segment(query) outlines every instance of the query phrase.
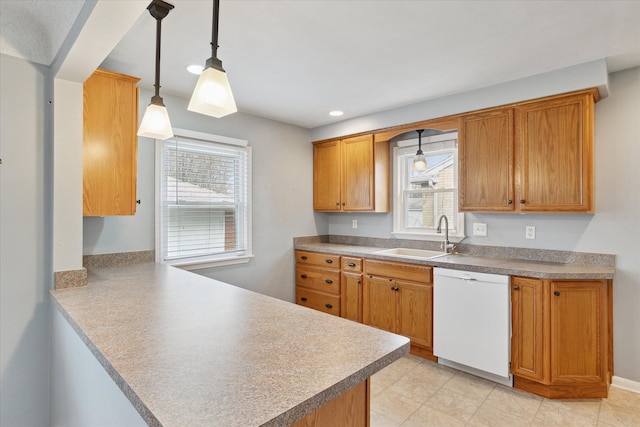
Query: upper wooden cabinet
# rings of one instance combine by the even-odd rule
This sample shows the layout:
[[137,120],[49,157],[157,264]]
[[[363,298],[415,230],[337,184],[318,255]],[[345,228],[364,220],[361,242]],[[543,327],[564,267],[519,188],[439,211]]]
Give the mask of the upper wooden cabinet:
[[461,211],[556,213],[592,213],[594,209],[593,165],[594,151],[594,105],[599,97],[596,89],[565,95],[561,95],[460,116],[459,139],[460,187],[459,207]]
[[514,171],[514,149],[513,108],[502,108],[463,116],[458,130],[459,146],[459,200],[460,210],[470,211],[479,210],[506,211],[513,211],[514,187],[513,175]]
[[138,97],[137,78],[109,71],[98,69],[85,82],[83,88],[83,216],[103,216],[134,215],[136,210],[137,141],[138,113]]
[[389,142],[375,142],[373,135],[364,135],[345,139],[320,142],[314,144],[314,211],[338,212],[340,211],[389,212]]

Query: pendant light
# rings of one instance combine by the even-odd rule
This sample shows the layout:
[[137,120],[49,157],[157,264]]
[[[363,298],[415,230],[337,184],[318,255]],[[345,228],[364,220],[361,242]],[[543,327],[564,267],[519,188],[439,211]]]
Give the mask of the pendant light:
[[417,130],[417,131],[419,138],[419,147],[413,162],[412,166],[412,170],[426,170],[428,167],[425,157],[422,150],[421,149],[421,136],[424,129],[420,129],[422,130]]
[[138,131],[138,136],[142,136],[162,140],[172,137],[173,133],[167,110],[162,99],[159,95],[160,83],[160,60],[161,20],[168,15],[169,11],[174,8],[174,6],[161,0],[153,0],[147,8],[152,16],[156,19],[156,50],[155,73],[155,95],[151,98],[151,102],[146,109]]
[[237,108],[235,102],[227,76],[222,66],[222,62],[217,58],[218,38],[219,8],[219,0],[213,0],[212,39],[211,43],[212,55],[206,62],[205,67],[199,78],[188,106],[188,110],[210,116],[218,118],[237,112]]

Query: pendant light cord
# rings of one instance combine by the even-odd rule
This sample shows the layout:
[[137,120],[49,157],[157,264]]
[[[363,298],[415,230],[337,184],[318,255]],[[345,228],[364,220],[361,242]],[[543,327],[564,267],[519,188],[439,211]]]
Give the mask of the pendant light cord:
[[218,39],[219,14],[219,0],[213,0],[213,6],[212,29],[212,40],[211,45],[212,53],[212,57],[217,59]]
[[161,37],[161,24],[162,18],[156,18],[157,23],[156,26],[156,56],[155,79],[155,85],[154,83],[155,91],[155,97],[159,97],[160,81],[160,63],[161,41],[160,43]]

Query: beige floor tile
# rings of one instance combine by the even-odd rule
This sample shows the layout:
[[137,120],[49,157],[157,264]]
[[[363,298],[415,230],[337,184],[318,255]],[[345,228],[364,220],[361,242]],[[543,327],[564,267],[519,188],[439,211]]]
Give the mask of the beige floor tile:
[[422,404],[428,399],[444,385],[455,375],[455,371],[448,368],[442,369],[439,365],[429,362],[419,365],[389,386],[389,391],[395,393],[408,397]]
[[484,406],[496,408],[512,414],[520,419],[531,421],[535,415],[542,402],[542,398],[537,396],[508,387],[500,385],[496,385],[483,404]]
[[447,414],[448,415],[464,422],[469,421],[481,405],[484,399],[485,398],[474,398],[462,395],[443,389],[441,389],[428,400],[424,405],[425,406],[438,410]]
[[597,422],[601,401],[601,399],[553,399],[555,400],[547,399],[543,399],[539,411],[545,410],[550,410],[554,408],[565,412],[569,412],[579,417],[589,419],[595,424]]
[[542,405],[537,412],[531,426],[536,427],[562,426],[565,427],[591,427],[597,425],[597,412],[592,416],[585,416],[576,411],[569,410],[562,406],[550,405]]
[[601,400],[600,411],[598,421],[599,425],[605,425],[625,427],[640,427],[640,394],[635,393],[613,387],[609,389],[609,398]]
[[495,387],[497,383],[462,372],[458,372],[443,386],[442,390],[450,391],[466,397],[485,399]]
[[370,412],[370,427],[399,427],[401,424],[391,419],[383,412],[377,411],[372,408]]
[[522,427],[529,426],[531,422],[531,418],[528,417],[524,418],[504,408],[496,407],[489,405],[483,404],[473,416],[466,426],[479,427]]
[[420,407],[420,403],[413,400],[405,396],[391,392],[383,392],[378,394],[375,398],[371,400],[371,411],[374,411],[382,415],[389,420],[398,423],[402,423]]
[[457,419],[435,409],[426,406],[422,406],[404,422],[400,427],[461,427],[465,425],[465,422]]

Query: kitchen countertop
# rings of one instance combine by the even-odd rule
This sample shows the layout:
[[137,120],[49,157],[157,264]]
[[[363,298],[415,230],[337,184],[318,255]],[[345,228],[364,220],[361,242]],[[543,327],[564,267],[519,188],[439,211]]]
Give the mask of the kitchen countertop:
[[409,349],[409,340],[403,337],[253,292],[162,264],[146,263],[125,266],[91,269],[86,287],[50,291],[56,306],[148,424],[158,426],[230,426],[287,425],[301,418],[406,354]]
[[432,259],[423,259],[407,258],[374,253],[386,248],[331,243],[313,242],[295,244],[295,249],[329,253],[343,255],[412,263],[461,270],[486,273],[522,276],[551,279],[612,279],[616,268],[610,266],[525,260],[521,259],[463,254],[453,254],[440,256]]

